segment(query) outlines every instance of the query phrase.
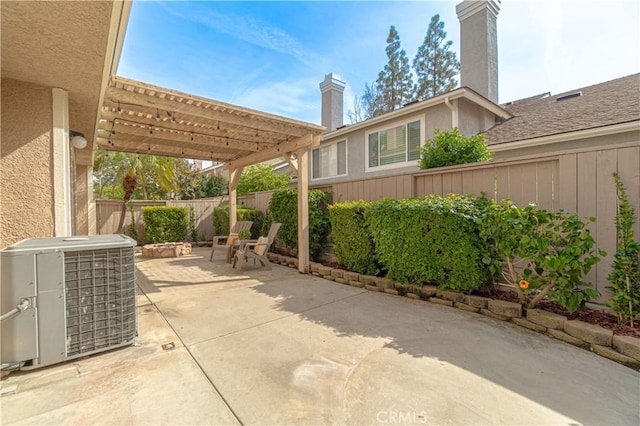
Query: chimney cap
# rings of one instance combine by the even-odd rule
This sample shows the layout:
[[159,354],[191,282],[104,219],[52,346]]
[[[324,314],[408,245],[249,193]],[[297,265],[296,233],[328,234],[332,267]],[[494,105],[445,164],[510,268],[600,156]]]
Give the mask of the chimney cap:
[[334,73],[326,74],[323,82],[321,82],[319,86],[322,93],[331,90],[337,90],[343,92],[346,86],[346,83],[342,81],[340,76]]
[[481,10],[486,9],[490,11],[493,15],[497,17],[500,9],[500,0],[466,0],[456,6],[456,11],[459,21],[462,21],[472,16]]

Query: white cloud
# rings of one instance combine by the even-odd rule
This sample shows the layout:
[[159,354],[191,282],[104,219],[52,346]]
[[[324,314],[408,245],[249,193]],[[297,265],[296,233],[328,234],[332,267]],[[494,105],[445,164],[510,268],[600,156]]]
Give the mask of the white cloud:
[[306,49],[292,36],[280,28],[255,15],[241,15],[230,13],[221,13],[211,8],[193,8],[185,9],[179,6],[171,7],[172,3],[160,3],[164,9],[175,16],[205,25],[210,28],[248,43],[280,53],[291,56],[307,66],[315,64],[320,60],[318,55]]

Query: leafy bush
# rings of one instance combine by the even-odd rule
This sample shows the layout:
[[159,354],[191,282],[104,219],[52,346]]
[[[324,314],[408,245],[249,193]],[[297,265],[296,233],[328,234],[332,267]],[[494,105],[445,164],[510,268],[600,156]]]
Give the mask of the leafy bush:
[[353,202],[337,203],[329,207],[329,213],[335,254],[341,264],[350,270],[364,274],[375,275],[381,273],[381,266],[378,262],[374,243],[363,213],[372,205],[367,202],[359,201]]
[[242,195],[258,191],[263,191],[286,188],[290,182],[290,178],[288,175],[280,173],[274,171],[272,166],[265,164],[255,164],[244,169],[238,183],[237,190],[238,195]]
[[493,154],[489,152],[484,136],[480,134],[469,137],[460,134],[457,127],[449,131],[436,130],[433,138],[427,140],[421,150],[421,158],[419,162],[419,168],[424,169],[486,161],[492,158]]
[[[282,223],[277,239],[281,240],[289,250],[297,250],[298,236],[298,206],[296,189],[282,189],[273,194],[269,204],[268,212],[263,229],[268,230],[272,223]],[[320,190],[309,190],[309,247],[311,260],[317,260],[326,251],[330,229],[330,221],[327,209],[327,205],[330,199],[330,195]]]
[[[484,217],[478,220],[481,237],[493,247],[493,260],[487,260],[495,273],[501,273],[505,281],[517,291],[521,302],[532,308],[546,296],[556,300],[570,312],[574,312],[588,301],[599,296],[599,292],[582,279],[600,259],[596,254],[595,243],[586,224],[575,215],[562,211],[556,213],[538,209],[533,204],[523,208],[516,207],[510,200],[504,200],[499,204],[492,203]],[[606,254],[600,250],[600,255]]]
[[[239,206],[237,209],[237,221],[252,221],[251,234],[251,239],[257,239],[260,235],[264,219],[264,215],[261,211]],[[212,214],[213,220],[214,235],[229,235],[229,205],[215,207]]]
[[619,205],[616,218],[617,246],[611,273],[607,277],[611,284],[608,288],[613,294],[611,299],[606,302],[607,306],[611,307],[618,317],[619,323],[624,324],[629,323],[632,328],[634,324],[634,319],[640,312],[640,244],[634,240],[634,232],[635,212],[628,200],[625,189],[618,174],[613,174],[618,193]]
[[148,207],[142,207],[143,218],[145,226],[146,238],[151,244],[167,242],[179,242],[184,241],[187,234],[188,226],[188,209],[184,207],[146,206]]
[[418,199],[387,199],[374,203],[364,213],[375,242],[375,248],[381,262],[388,270],[388,277],[399,282],[415,284],[436,283],[442,288],[464,291],[471,291],[487,283],[488,279],[488,267],[482,262],[488,253],[487,245],[479,238],[476,220],[482,213],[486,200],[454,195],[443,197],[433,195]]

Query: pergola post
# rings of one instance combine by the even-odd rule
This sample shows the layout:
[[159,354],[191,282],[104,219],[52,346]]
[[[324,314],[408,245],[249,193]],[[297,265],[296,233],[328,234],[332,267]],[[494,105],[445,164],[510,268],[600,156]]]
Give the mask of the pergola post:
[[309,273],[309,220],[308,197],[308,148],[302,148],[297,151],[298,162],[297,160],[298,192],[298,268],[300,273]]
[[237,219],[237,189],[238,183],[244,167],[238,167],[231,170],[229,174],[229,233],[236,223]]

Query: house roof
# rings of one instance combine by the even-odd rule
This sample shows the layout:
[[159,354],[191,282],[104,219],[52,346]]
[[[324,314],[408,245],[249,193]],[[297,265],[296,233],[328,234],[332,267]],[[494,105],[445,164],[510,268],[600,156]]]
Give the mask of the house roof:
[[372,126],[379,123],[405,116],[435,105],[444,104],[448,101],[463,98],[483,107],[497,116],[506,119],[513,117],[507,110],[491,101],[468,87],[464,86],[443,94],[421,101],[412,102],[399,109],[350,125],[346,125],[339,128],[324,135],[324,140],[340,136],[354,131],[360,129]]
[[226,167],[239,167],[272,159],[301,148],[308,148],[318,144],[324,127],[184,93],[117,76],[112,76],[105,94],[97,138],[97,142],[101,149],[224,162]]
[[632,75],[554,95],[547,93],[507,103],[502,106],[514,116],[510,119],[483,132],[489,146],[584,130],[631,122],[640,120],[640,74]]

